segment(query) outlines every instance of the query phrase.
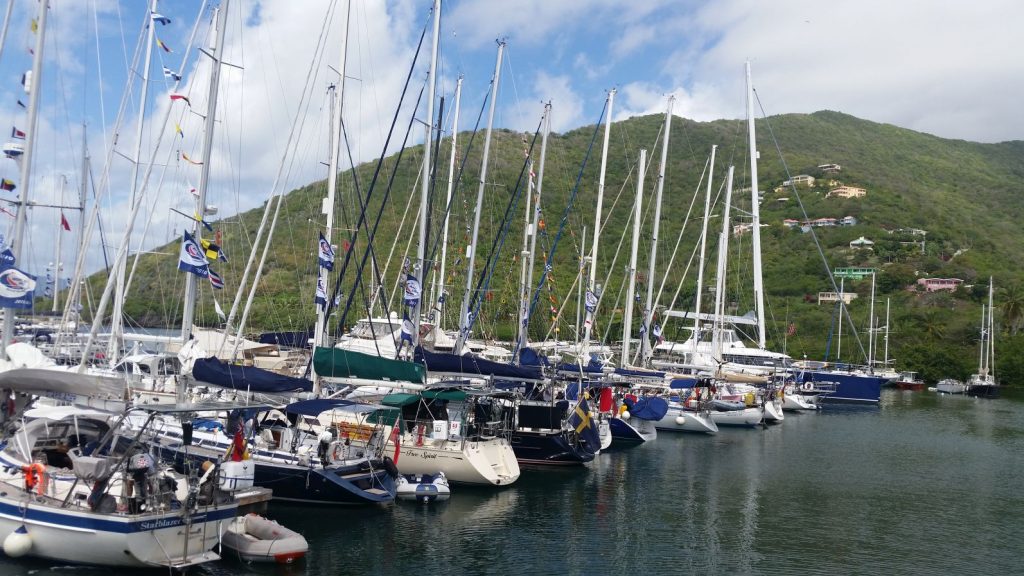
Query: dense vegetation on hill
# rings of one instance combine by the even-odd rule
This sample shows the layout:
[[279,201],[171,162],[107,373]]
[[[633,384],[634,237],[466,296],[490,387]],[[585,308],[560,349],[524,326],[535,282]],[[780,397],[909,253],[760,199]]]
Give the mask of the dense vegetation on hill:
[[[887,302],[890,309],[888,355],[899,369],[916,370],[932,382],[943,377],[964,377],[975,370],[981,313],[991,275],[997,288],[997,373],[1006,384],[1024,384],[1024,291],[1019,256],[1024,248],[1024,141],[984,144],[944,139],[828,111],[770,117],[757,123],[764,273],[770,349],[784,349],[795,358],[822,359],[838,321],[834,304],[817,304],[817,292],[832,291],[826,267],[875,267],[877,326],[884,326]],[[678,287],[674,310],[693,309],[697,260],[692,258],[701,226],[705,182],[701,179],[712,144],[718,145],[712,183],[717,199],[709,226],[703,310],[710,310],[727,164],[735,165],[733,225],[749,222],[751,199],[745,121],[728,120],[700,123],[674,117],[665,180],[655,290],[668,270],[659,310],[669,306]],[[569,340],[575,332],[578,264],[591,243],[600,159],[600,134],[591,126],[550,136],[543,186],[542,219],[535,278],[540,279],[544,257],[552,247],[565,214],[564,228],[553,258],[551,280],[543,289],[529,329],[536,340],[552,333]],[[644,296],[663,117],[646,116],[615,123],[611,131],[598,276],[604,294],[595,326],[610,343],[621,339],[621,323],[638,150],[648,149],[638,294]],[[317,233],[325,182],[316,182],[285,196],[248,324],[250,331],[305,329],[313,324]],[[477,330],[487,338],[510,339],[514,331],[525,205],[524,157],[535,135],[496,130],[486,184],[476,271],[484,269],[510,199],[512,218],[483,301]],[[386,294],[394,295],[404,254],[414,257],[421,147],[410,147],[400,156],[387,157],[374,181],[376,162],[342,175],[335,242],[340,259],[360,213],[355,182],[361,195],[374,188],[367,213],[370,228],[384,202],[374,247]],[[141,325],[180,323],[183,274],[176,272],[177,244],[169,245],[141,258],[125,313]],[[465,281],[465,259],[478,184],[483,131],[476,136],[452,202],[445,325],[454,327]],[[215,295],[228,311],[263,213],[261,208],[217,222],[230,263],[215,265],[229,287]],[[743,314],[753,308],[750,233],[731,236],[727,282],[730,313]],[[871,280],[846,281],[845,289],[859,294],[848,308],[862,347],[866,347]],[[431,238],[438,238],[443,217],[450,140],[442,142],[432,200]],[[810,228],[814,233],[783,225],[783,219],[845,218],[856,217],[857,225]],[[925,293],[914,288],[918,278],[962,278],[965,284],[955,292]],[[366,246],[365,228],[358,233],[342,290],[346,294]],[[210,286],[203,284],[197,322],[216,325]],[[865,361],[847,323],[843,326],[842,360]],[[365,315],[370,288],[357,290],[345,325]],[[864,198],[828,198],[828,192],[841,184],[866,189]],[[781,186],[790,175],[814,175],[815,186]],[[666,322],[666,337],[684,338],[682,325]],[[875,242],[869,250],[849,247],[860,236]],[[825,174],[816,167],[828,163],[840,164],[840,172]],[[577,175],[593,139],[594,144],[576,190]],[[882,359],[886,342],[880,329],[876,357]],[[91,279],[95,295],[105,279],[101,273]],[[460,159],[470,138],[466,132],[459,139]],[[551,310],[564,306],[559,321],[553,324]],[[838,338],[833,338],[828,357],[835,360]],[[678,255],[670,268],[668,262],[678,241]],[[539,159],[539,138],[531,155]],[[916,236],[906,229],[928,231]]]

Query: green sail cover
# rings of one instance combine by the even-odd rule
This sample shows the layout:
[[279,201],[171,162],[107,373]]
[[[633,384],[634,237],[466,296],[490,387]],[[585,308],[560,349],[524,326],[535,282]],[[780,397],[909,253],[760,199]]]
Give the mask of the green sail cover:
[[422,365],[407,361],[384,358],[374,355],[335,348],[317,347],[314,353],[313,363],[317,374],[324,377],[344,378],[348,377],[375,380],[404,381],[415,383],[423,383],[425,379],[425,369]]

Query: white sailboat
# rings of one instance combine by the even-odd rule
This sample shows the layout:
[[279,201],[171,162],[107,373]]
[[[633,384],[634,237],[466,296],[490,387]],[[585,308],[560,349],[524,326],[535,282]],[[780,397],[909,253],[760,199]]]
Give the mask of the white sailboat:
[[982,322],[978,372],[970,377],[967,383],[966,394],[974,396],[995,397],[999,395],[999,386],[994,373],[994,317],[993,284],[991,276],[990,279],[987,309],[983,304],[982,311]]

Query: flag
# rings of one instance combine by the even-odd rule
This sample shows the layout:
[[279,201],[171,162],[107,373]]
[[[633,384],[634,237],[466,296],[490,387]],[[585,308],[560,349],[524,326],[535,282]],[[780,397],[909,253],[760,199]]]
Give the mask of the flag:
[[405,305],[414,307],[418,305],[421,294],[421,287],[420,283],[416,277],[408,273],[405,285],[404,301]]
[[38,20],[33,18],[31,21],[30,28],[32,33],[36,33],[38,30]]
[[164,25],[171,23],[171,19],[156,12],[152,12],[151,15],[152,21]]
[[199,196],[197,189],[193,186],[189,185],[189,189],[188,192],[193,195],[197,197]]
[[180,157],[191,164],[196,165],[203,165],[203,161],[197,161],[193,160],[184,152],[180,152]]
[[212,287],[219,290],[224,288],[224,283],[222,278],[216,273],[211,269],[208,272],[208,278]]
[[37,282],[37,278],[11,265],[4,264],[3,268],[0,272],[0,306],[10,308],[31,309],[33,295]]
[[62,212],[61,214],[61,227],[66,231],[71,231],[71,228],[69,223],[63,214]]
[[191,106],[189,98],[181,94],[173,93],[168,96],[172,101],[179,100],[183,100],[189,107]]
[[212,226],[201,218],[197,212],[194,217],[194,220],[199,223],[203,225],[208,231],[213,232],[214,230]]
[[10,180],[5,178],[5,179],[0,180],[0,189],[7,191],[13,191],[17,188],[14,182]]
[[175,122],[175,133],[183,139],[184,137],[183,131],[179,123]]
[[595,293],[591,290],[587,290],[585,300],[585,308],[587,312],[591,313],[595,312],[598,303],[598,299]]
[[180,74],[176,73],[167,67],[163,67],[163,71],[165,78],[170,79],[176,82],[181,81],[182,77]]
[[401,327],[401,340],[409,342],[411,344],[413,341],[413,335],[415,328],[412,322],[407,314],[403,314],[403,319]]
[[659,324],[655,323],[652,330],[652,335],[659,344],[663,342],[662,328]]
[[192,235],[185,231],[181,247],[179,259],[178,269],[182,271],[189,272],[201,277],[208,277],[209,273],[208,262],[202,251]]
[[207,239],[201,239],[200,242],[205,252],[206,257],[210,260],[217,260],[221,258],[221,247]]
[[317,281],[314,303],[321,307],[326,308],[327,298],[326,275],[319,275]]
[[17,99],[17,105],[22,108],[25,109],[27,108],[26,104],[19,99],[18,101]]
[[16,127],[12,127],[11,136],[12,138],[21,139],[25,139],[26,133],[20,130]]
[[163,50],[168,53],[171,53],[172,51],[167,45],[158,38],[156,38],[156,42],[159,47]]
[[596,424],[590,416],[589,409],[585,396],[581,396],[579,401],[571,412],[568,421],[568,426],[576,432],[580,443],[584,444],[589,450],[596,453],[600,448],[600,439]]
[[227,318],[224,312],[220,306],[216,299],[214,299],[215,312],[221,320],[222,322],[226,322]]
[[329,271],[332,271],[335,257],[335,253],[331,245],[324,237],[323,233],[320,233],[319,238],[318,260],[319,266]]

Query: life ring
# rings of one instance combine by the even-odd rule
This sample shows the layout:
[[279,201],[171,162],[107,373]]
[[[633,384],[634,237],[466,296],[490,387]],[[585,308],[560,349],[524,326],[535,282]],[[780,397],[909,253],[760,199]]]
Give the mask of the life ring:
[[806,382],[801,386],[802,390],[807,391],[811,391],[814,389],[814,385],[810,382]]
[[344,460],[347,455],[343,449],[344,444],[341,442],[335,442],[330,454],[330,457],[333,462],[341,461]]
[[31,491],[36,488],[38,494],[42,495],[45,491],[45,477],[46,467],[42,463],[36,462],[21,468],[24,474],[25,486],[26,491]]

